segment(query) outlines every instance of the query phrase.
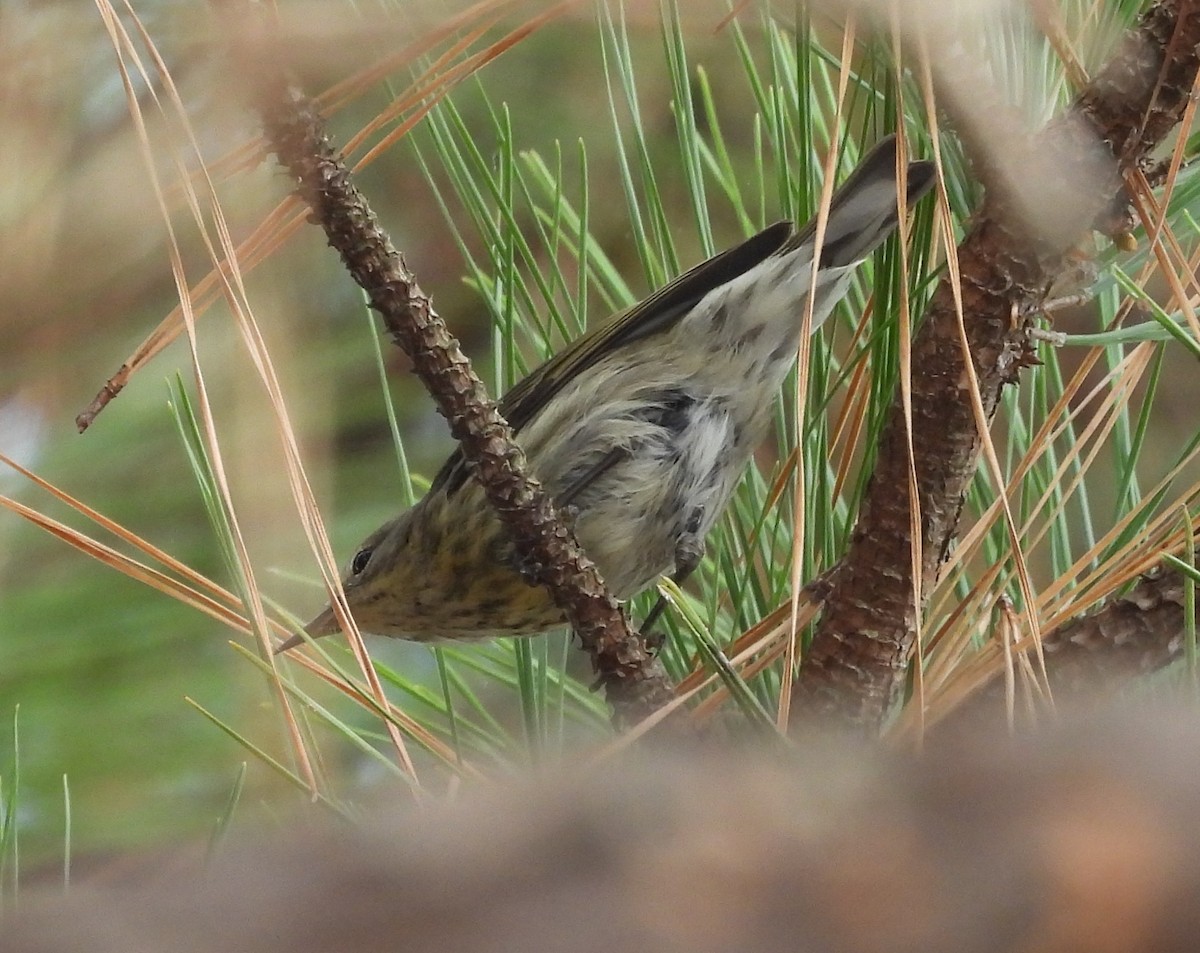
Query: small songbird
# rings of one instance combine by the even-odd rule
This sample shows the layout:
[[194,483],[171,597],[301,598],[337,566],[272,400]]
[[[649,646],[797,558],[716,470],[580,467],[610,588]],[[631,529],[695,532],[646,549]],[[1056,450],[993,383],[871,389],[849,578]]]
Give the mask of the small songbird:
[[[812,280],[816,220],[797,231],[782,221],[688,271],[646,299],[572,343],[513,387],[499,404],[536,476],[559,508],[569,508],[578,540],[617,599],[629,599],[670,571],[680,581],[700,562],[705,535],[718,520],[749,460],[770,429],[774,399],[795,359]],[[510,540],[458,450],[449,457],[421,502],[372,533],[358,549],[341,584],[358,625],[366,632],[418,641],[476,639],[496,635],[532,635],[564,625],[564,618],[543,587],[528,582],[518,569]],[[898,225],[897,146],[890,136],[869,153],[831,199],[812,302],[812,329],[819,326],[846,292],[854,270]],[[933,163],[916,161],[906,166],[906,203],[913,204],[933,186]],[[305,629],[314,638],[339,631],[333,611],[327,607]],[[304,641],[297,635],[279,646],[281,652]]]

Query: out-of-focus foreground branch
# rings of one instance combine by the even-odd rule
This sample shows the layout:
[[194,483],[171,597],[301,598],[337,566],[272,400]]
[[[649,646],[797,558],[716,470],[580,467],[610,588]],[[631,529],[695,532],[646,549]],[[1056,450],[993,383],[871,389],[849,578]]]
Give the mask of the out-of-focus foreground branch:
[[[922,536],[917,542],[924,585],[920,599],[914,605],[909,497],[895,488],[909,485],[908,425],[898,393],[883,429],[875,468],[846,555],[834,573],[822,620],[793,689],[792,726],[824,721],[870,732],[877,730],[903,678],[913,650],[917,621],[958,524],[966,491],[976,472],[982,446],[963,358],[953,284],[948,277],[940,283],[912,346],[912,439]],[[1121,174],[1136,170],[1183,117],[1200,63],[1200,10],[1195,0],[1161,0],[1146,11],[1105,68],[1079,96],[1071,110],[1029,141],[1007,144],[1028,154],[1052,153],[1067,183],[1076,169],[1095,170],[1097,158],[1085,140],[1098,136],[1108,146]],[[1020,367],[1036,359],[1026,331],[1053,282],[1067,270],[1069,249],[1085,235],[1090,219],[1036,234],[1024,224],[1018,196],[987,181],[987,158],[975,156],[988,188],[987,200],[958,251],[965,330],[985,415],[990,422],[1005,384],[1015,382]],[[1091,198],[1096,212],[1110,205],[1122,186],[1112,173],[1102,177],[1106,191]]]
[[1200,930],[1200,831],[1194,821],[1200,781],[1192,763],[1200,738],[1194,710],[1094,716],[1085,725],[1018,740],[986,735],[931,751],[918,762],[894,752],[806,748],[795,759],[751,749],[666,752],[488,785],[443,803],[325,829],[311,823],[282,825],[271,839],[243,834],[193,868],[124,858],[101,884],[72,869],[71,890],[49,876],[40,886],[23,877],[20,905],[5,913],[5,953],[179,953],[219,949],[256,953],[382,953],[403,947],[485,953],[501,950],[552,950],[558,953],[773,953],[782,949],[804,953],[1193,953]]
[[227,0],[218,6],[234,21],[229,35],[240,38],[234,47],[252,89],[271,146],[296,183],[297,190],[356,282],[363,288],[392,338],[413,361],[414,369],[435,400],[492,506],[512,535],[517,553],[562,610],[589,656],[618,724],[630,724],[648,715],[673,698],[664,669],[636,633],[631,631],[622,611],[537,482],[526,473],[524,455],[469,362],[379,224],[363,195],[357,190],[338,150],[332,145],[314,103],[291,82],[283,69],[256,59],[254,39],[264,25],[257,10],[247,3]]

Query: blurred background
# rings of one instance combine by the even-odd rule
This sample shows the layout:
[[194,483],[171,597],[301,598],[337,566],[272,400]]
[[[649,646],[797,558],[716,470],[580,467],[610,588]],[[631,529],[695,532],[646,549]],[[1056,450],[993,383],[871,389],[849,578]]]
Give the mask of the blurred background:
[[[577,208],[586,194],[587,224],[610,274],[589,289],[592,319],[641,296],[662,277],[638,250],[627,196],[630,161],[658,169],[648,227],[673,236],[671,271],[733,242],[752,225],[815,208],[826,88],[776,91],[800,117],[805,165],[793,179],[763,156],[770,136],[747,60],[786,75],[795,55],[808,75],[834,75],[842,36],[830,20],[798,21],[792,4],[756,4],[690,3],[671,18],[655,3],[590,4],[413,2],[380,5],[286,3],[272,55],[284,57],[313,95],[333,90],[327,112],[336,141],[348,142],[406,90],[414,75],[445,75],[470,52],[495,51],[475,75],[466,70],[436,122],[421,122],[362,171],[359,183],[434,302],[497,391],[519,372],[489,330],[506,308],[487,276],[499,251],[460,199],[462,174],[446,161],[437,137],[452,134],[482,168],[541,159]],[[228,585],[231,577],[177,424],[177,379],[194,395],[194,371],[185,338],[177,339],[145,366],[81,437],[74,418],[180,300],[169,257],[170,239],[149,169],[161,175],[183,269],[192,286],[210,271],[209,256],[173,183],[181,129],[165,86],[132,77],[127,91],[102,11],[63,1],[7,0],[0,13],[0,452],[197,570]],[[193,700],[278,755],[287,746],[263,676],[229,647],[232,632],[193,609],[115,572],[13,513],[0,509],[0,811],[33,865],[62,856],[68,799],[72,850],[84,853],[212,833],[241,783],[241,811],[272,815],[287,784],[186,702]],[[339,560],[407,499],[375,358],[381,342],[359,294],[316,229],[304,226],[245,275],[249,300],[274,362],[308,472]],[[237,515],[264,595],[296,616],[309,617],[325,599],[288,487],[274,416],[227,307],[219,301],[197,319],[198,351]],[[169,70],[236,243],[249,235],[289,192],[289,182],[262,148],[242,77],[230,67],[224,40],[230,27],[200,0],[140,0],[133,7]],[[445,428],[399,351],[383,340],[382,360],[417,492],[452,446]],[[1147,465],[1161,471],[1196,433],[1190,357],[1166,352]],[[1015,13],[1010,34],[1035,51],[1034,64],[1000,76],[1042,120],[1069,98],[1049,42]],[[681,124],[706,141],[720,128],[716,165],[747,188],[737,201],[710,181],[711,204],[700,213],[680,154]],[[19,474],[0,466],[0,495],[113,542]],[[1116,4],[1079,36],[1081,55],[1094,66],[1138,10],[1134,4]],[[418,682],[436,686],[439,672],[430,650],[374,640],[371,650]],[[951,208],[964,219],[977,198],[960,151],[948,136],[943,156]],[[876,137],[896,127],[895,87],[874,102],[864,93],[847,123]],[[551,189],[535,203],[515,193],[487,200],[518,231],[544,229],[532,206],[556,208]],[[343,762],[322,768],[390,794],[404,787],[346,747]],[[855,48],[865,80],[887,82],[886,56],[864,31]],[[1097,314],[1085,306],[1059,316],[1060,326],[1094,326]],[[1105,480],[1093,488],[1102,509],[1117,510],[1120,492]],[[384,68],[339,98],[336,85],[376,64]],[[131,117],[130,94],[146,113],[148,149]],[[144,56],[133,16],[122,7],[118,21]],[[1085,3],[1062,5],[1071,28],[1088,17]],[[547,297],[569,299],[574,276],[567,273]],[[524,349],[530,363],[561,340],[560,336]],[[622,86],[623,69],[637,76],[634,90]],[[601,717],[581,729],[600,734]]]

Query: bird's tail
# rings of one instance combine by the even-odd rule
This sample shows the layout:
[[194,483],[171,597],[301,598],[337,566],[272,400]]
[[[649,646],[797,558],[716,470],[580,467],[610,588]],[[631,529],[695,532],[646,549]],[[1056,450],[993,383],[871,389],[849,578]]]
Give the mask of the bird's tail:
[[[897,145],[895,136],[887,136],[858,165],[850,176],[835,192],[831,201],[820,257],[820,268],[836,268],[851,265],[866,258],[898,225],[897,194]],[[935,180],[935,165],[928,160],[908,163],[906,177],[907,205],[912,205],[930,190]],[[815,237],[817,221],[815,216],[786,243],[781,253],[812,243]]]

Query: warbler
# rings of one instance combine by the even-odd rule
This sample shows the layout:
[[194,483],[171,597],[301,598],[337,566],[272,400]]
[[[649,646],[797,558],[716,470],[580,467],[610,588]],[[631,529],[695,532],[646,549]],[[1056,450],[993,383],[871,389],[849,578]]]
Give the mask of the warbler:
[[[669,571],[680,581],[701,561],[704,537],[718,520],[749,460],[769,430],[774,399],[795,359],[812,279],[816,219],[797,231],[784,220],[686,272],[647,298],[572,343],[514,386],[499,404],[534,474],[560,508],[569,508],[578,540],[617,599],[629,599]],[[450,456],[421,501],[371,534],[354,554],[342,583],[352,614],[365,632],[419,641],[476,639],[496,635],[532,635],[564,625],[564,617],[542,586],[528,582],[518,569],[512,544],[458,450]],[[870,152],[832,198],[821,247],[812,306],[812,329],[819,326],[846,292],[854,270],[898,225],[897,145],[889,136]],[[933,186],[933,163],[915,161],[906,167],[906,203],[913,204]],[[339,631],[333,611],[327,607],[305,629],[314,638]],[[281,652],[304,641],[297,635],[279,646]]]

